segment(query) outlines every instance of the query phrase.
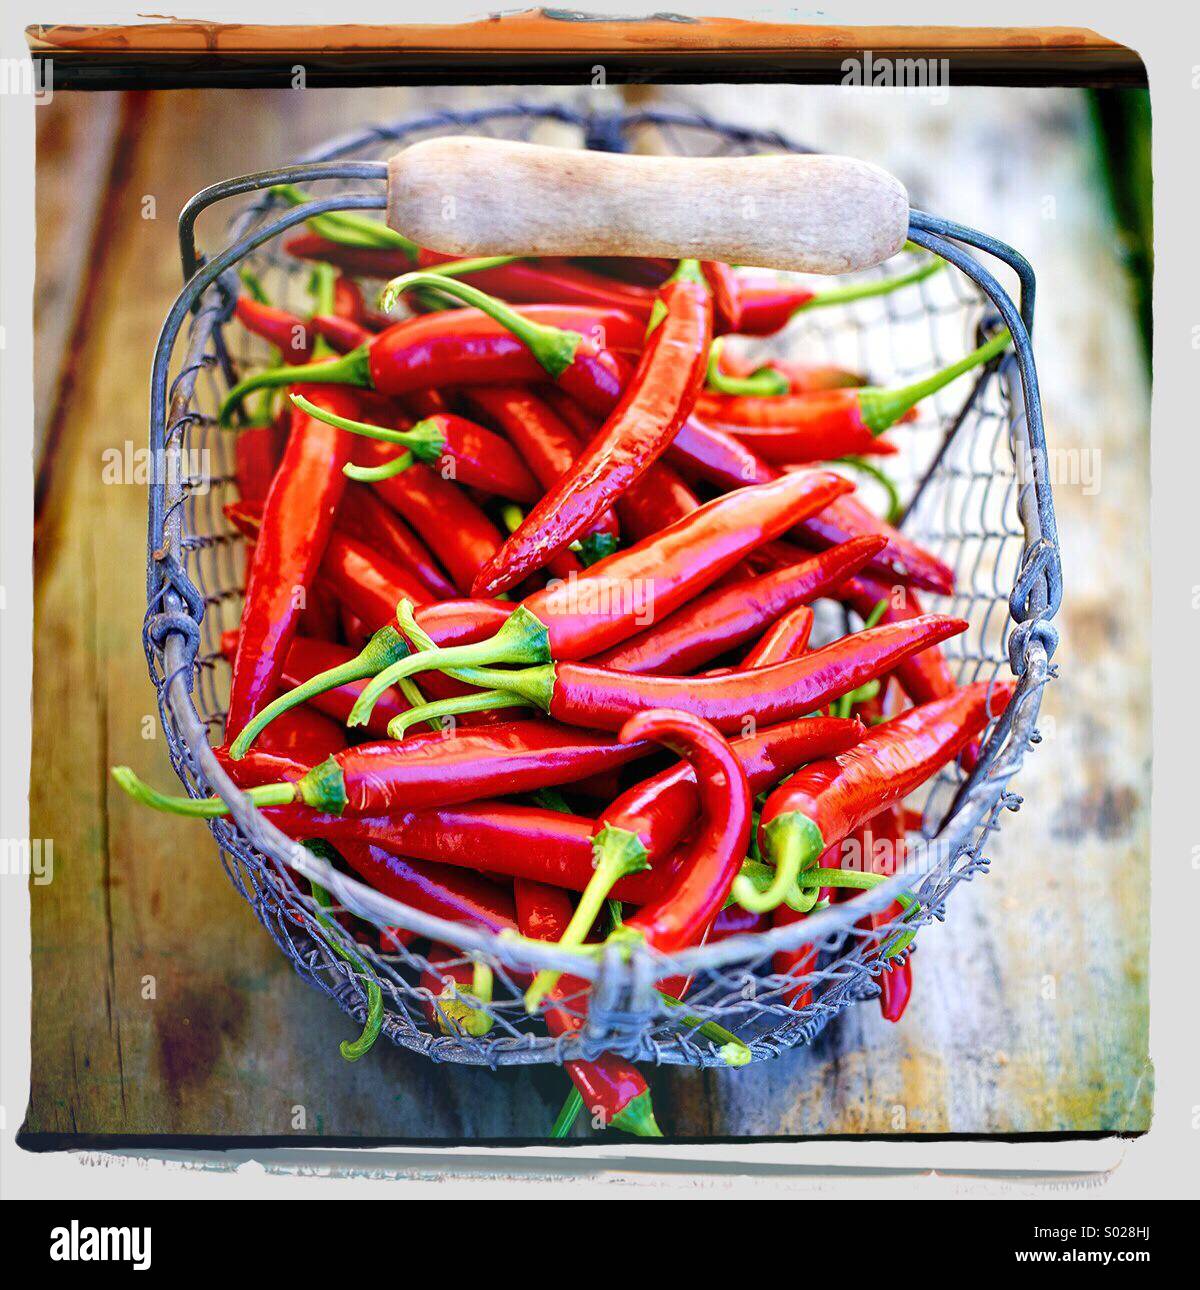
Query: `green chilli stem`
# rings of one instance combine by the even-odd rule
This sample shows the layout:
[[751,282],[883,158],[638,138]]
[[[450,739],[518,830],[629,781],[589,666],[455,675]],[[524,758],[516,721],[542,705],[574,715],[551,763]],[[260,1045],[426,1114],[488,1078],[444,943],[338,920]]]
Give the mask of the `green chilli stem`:
[[[313,266],[308,285],[312,301],[311,315],[316,316],[332,315],[335,311],[335,290],[337,274],[332,264],[320,262]],[[324,337],[318,335],[313,345],[312,357],[319,360],[334,356],[335,352]]]
[[738,903],[750,913],[768,913],[785,900],[802,872],[817,859],[825,848],[823,837],[816,823],[800,812],[789,812],[772,820],[763,831],[767,849],[774,861],[774,876],[766,890],[762,891],[744,875],[739,874],[734,882],[732,891]]
[[528,257],[513,255],[502,255],[489,257],[478,257],[446,262],[424,267],[422,271],[445,277],[459,277],[503,266]]
[[[594,871],[558,944],[564,947],[580,946],[603,908],[613,886],[622,878],[649,868],[646,849],[635,833],[605,824],[593,838]],[[562,975],[559,970],[543,969],[538,972],[525,995],[526,1012],[534,1013]]]
[[[379,221],[350,211],[328,212],[314,216],[307,221],[312,229],[327,240],[344,245],[380,249],[394,249],[403,251],[414,261],[419,249],[416,243]],[[294,207],[309,204],[313,199],[296,185],[280,184],[272,187],[270,192]]]
[[248,266],[242,265],[238,271],[239,279],[246,288],[249,295],[259,304],[269,305],[271,302],[258,274]]
[[[129,796],[143,805],[162,812],[193,818],[217,818],[228,813],[228,805],[218,797],[195,799],[188,797],[163,794],[146,784],[128,766],[116,766],[111,772],[115,781]],[[298,787],[293,782],[252,787],[243,792],[258,807],[288,805],[295,801],[298,794]]]
[[[518,607],[500,629],[486,641],[440,649],[431,645],[396,661],[378,673],[358,698],[348,720],[350,726],[364,724],[378,699],[388,687],[403,678],[423,671],[440,670],[455,678],[488,690],[500,690],[524,694],[519,687],[523,672],[486,671],[486,664],[536,664],[545,662],[550,656],[548,630],[541,620],[523,607]],[[397,621],[410,638],[417,640],[414,630],[418,631],[411,602],[405,600],[397,607]],[[524,695],[530,702],[537,703],[535,695]]]
[[[229,751],[233,761],[243,757],[262,730],[280,715],[322,693],[340,686],[375,676],[380,671],[409,653],[407,642],[391,624],[376,631],[359,654],[346,662],[316,675],[277,698],[250,721],[233,741]],[[417,700],[424,701],[418,692]]]
[[[705,1020],[691,1013],[685,1013],[679,1020],[681,1025],[719,1045],[720,1055],[728,1066],[739,1067],[750,1063],[752,1055],[748,1046],[734,1034],[717,1023]],[[687,1007],[683,1002],[660,990],[659,995],[670,1008],[681,1009]]]
[[469,284],[434,272],[420,271],[403,275],[390,281],[380,296],[380,308],[390,312],[404,292],[421,288],[437,290],[485,313],[524,343],[544,370],[555,380],[571,365],[583,338],[579,333],[534,322],[494,297]]
[[345,476],[357,482],[368,483],[380,482],[400,474],[410,468],[414,462],[414,455],[407,451],[377,466],[365,467],[351,462],[343,465],[343,472]]
[[944,263],[939,257],[929,257],[927,261],[919,267],[901,275],[852,285],[815,294],[810,300],[799,306],[795,312],[803,312],[811,309],[841,305],[864,299],[885,295],[905,287],[926,280],[941,269]]
[[918,381],[902,387],[888,389],[871,387],[864,387],[856,391],[863,425],[874,435],[880,434],[893,425],[921,401],[948,385],[960,376],[988,362],[1003,352],[1011,342],[1011,336],[1006,327],[960,360]]
[[780,372],[768,366],[760,367],[747,377],[734,377],[723,372],[719,366],[724,337],[713,339],[710,349],[706,375],[707,387],[717,393],[736,396],[773,397],[789,394],[791,386],[790,381]]
[[[357,1061],[367,1054],[375,1044],[381,1031],[383,1018],[383,999],[380,987],[361,958],[344,947],[336,940],[331,938],[328,944],[333,951],[357,970],[359,977],[365,984],[368,1001],[367,1017],[360,1035],[355,1041],[342,1041],[339,1046],[340,1055],[348,1062]],[[334,905],[330,894],[318,884],[309,880],[315,902],[326,910]],[[321,913],[316,913],[317,921],[328,931],[334,931],[334,924]],[[305,843],[306,847],[318,854],[311,843]]]
[[444,730],[446,721],[456,716],[477,712],[517,706],[526,707],[531,706],[528,700],[507,692],[497,691],[484,691],[476,693],[421,704],[404,713],[399,714],[390,721],[387,729],[388,737],[401,741],[409,728],[425,721],[435,730]]
[[265,369],[246,378],[233,387],[222,402],[218,415],[218,424],[223,427],[228,427],[234,412],[247,395],[257,390],[302,384],[346,384],[362,388],[372,388],[368,346],[364,345],[341,356],[310,364]]
[[897,524],[903,513],[903,506],[897,485],[883,469],[861,456],[848,456],[835,459],[834,463],[847,466],[880,484],[887,496],[887,510],[884,518],[890,524]]
[[563,1139],[568,1136],[583,1108],[583,1098],[578,1089],[572,1084],[566,1099],[555,1121],[550,1134],[551,1139]]
[[[413,458],[427,462],[436,462],[443,456],[446,444],[445,436],[432,418],[421,420],[406,432],[345,417],[320,407],[300,394],[291,393],[289,397],[294,405],[313,418],[360,436],[398,445],[409,450],[409,464]],[[368,471],[358,468],[358,477],[366,475]]]
[[[807,871],[804,876],[806,885],[811,883],[814,890],[823,887],[836,887],[865,890],[871,890],[887,880],[887,875],[850,870],[819,868]],[[901,934],[898,938],[880,957],[886,959],[894,956],[907,947],[915,937],[916,928]],[[910,892],[897,893],[896,901],[905,911],[906,921],[911,918],[918,907],[918,903]]]

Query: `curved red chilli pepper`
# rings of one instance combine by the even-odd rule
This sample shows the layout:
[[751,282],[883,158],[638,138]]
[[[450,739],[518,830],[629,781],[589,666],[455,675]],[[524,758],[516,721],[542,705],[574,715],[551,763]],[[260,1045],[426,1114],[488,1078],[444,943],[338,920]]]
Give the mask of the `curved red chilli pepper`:
[[[416,463],[398,474],[371,482],[379,495],[429,543],[459,591],[467,591],[481,568],[501,546],[502,538],[499,530],[459,487],[428,467]],[[356,460],[362,465],[379,466],[391,460],[395,452],[379,441],[360,441],[362,446],[355,449]]]
[[[299,780],[248,789],[252,801],[263,806],[285,805],[298,800],[319,812],[369,815],[457,804],[498,792],[519,793],[557,785],[628,763],[650,751],[647,747],[602,736],[569,731],[546,722],[527,721],[446,735],[440,731],[416,735],[402,742],[388,740],[341,748],[306,772]],[[222,799],[168,798],[146,794],[143,800],[163,811],[208,818],[226,813]],[[336,730],[321,714],[297,711],[286,714],[290,722],[305,716]],[[294,747],[279,750],[295,756]]]
[[[486,493],[525,503],[533,502],[541,494],[537,482],[508,442],[491,431],[463,417],[448,412],[434,414],[405,429],[342,418],[326,417],[333,424],[348,431],[394,446],[390,460],[393,468],[400,473],[415,461],[434,467],[443,478]],[[309,411],[302,396],[294,396],[297,406]]]
[[349,865],[368,885],[385,895],[421,911],[449,921],[459,922],[495,933],[510,932],[517,930],[516,913],[512,896],[504,887],[470,871],[399,856],[378,845],[344,841],[338,849]]
[[[580,442],[572,427],[563,420],[549,403],[532,390],[522,386],[498,385],[474,387],[466,392],[470,401],[484,411],[502,430],[544,489],[552,488],[572,467],[580,452]],[[611,510],[605,510],[598,517],[590,533],[604,536],[604,543],[614,545],[619,536],[619,529]]]
[[310,326],[291,312],[256,300],[244,293],[237,297],[234,312],[236,318],[250,331],[266,340],[278,349],[283,363],[291,365],[305,364],[311,359],[313,336]]
[[[622,283],[566,261],[519,260],[492,268],[462,275],[468,281],[486,291],[512,303],[551,303],[598,306],[625,310],[645,323],[649,318],[656,292],[645,287]],[[452,261],[456,258],[423,249],[418,252],[418,266],[425,268]],[[396,268],[394,274],[405,272],[404,268]]]
[[353,484],[346,489],[336,526],[350,537],[374,545],[383,557],[413,573],[425,586],[431,596],[441,599],[455,599],[458,593],[424,542],[415,535],[406,523],[369,488]]
[[[281,683],[289,688],[299,686],[315,675],[343,665],[354,657],[354,651],[348,647],[326,640],[297,635],[292,642],[281,675]],[[343,725],[366,682],[358,681],[317,693],[311,701],[311,706]],[[388,723],[407,710],[407,706],[392,691],[383,696],[373,711],[366,730],[380,739],[386,736]],[[221,633],[221,651],[228,658],[232,658],[236,651],[238,633],[236,629]],[[317,757],[300,758],[301,772],[324,757],[327,753]],[[261,782],[276,782],[283,776],[275,775]]]
[[[745,858],[750,833],[752,798],[743,767],[727,741],[708,723],[692,715],[677,711],[653,710],[640,713],[624,724],[619,737],[624,741],[657,740],[688,761],[694,773],[700,816],[695,839],[685,847],[679,866],[663,894],[642,907],[625,924],[620,935],[639,936],[660,953],[671,954],[696,942],[711,924],[727,898]],[[616,876],[625,870],[621,859],[610,863],[601,844],[593,884],[579,904],[583,909],[590,893],[598,890],[606,896]]]
[[[404,320],[375,335],[366,345],[329,360],[307,365],[298,381],[346,384],[374,390],[386,396],[401,396],[430,387],[545,381],[547,372],[526,342],[491,317],[476,309],[454,309]],[[622,322],[619,311],[574,306],[516,306],[514,313],[530,325],[583,335],[571,361],[556,378],[559,385],[594,411],[605,416],[618,401],[629,371],[617,354],[621,341],[629,342],[639,326],[628,314]],[[227,395],[219,414],[224,425],[234,409],[251,390],[288,384],[278,370],[268,369],[243,380]],[[591,330],[603,335],[609,348],[603,348],[588,336]]]
[[[802,870],[885,807],[900,801],[944,766],[1005,706],[1015,687],[1008,682],[978,683],[963,688],[951,696],[910,710],[871,730],[856,746],[834,757],[807,766],[769,796],[762,812],[759,834],[760,850],[775,861],[775,889],[786,891]],[[749,891],[737,894],[740,902],[753,909],[757,895]]]
[[423,651],[376,678],[376,690],[417,671],[498,663],[530,663],[587,658],[628,638],[641,628],[665,616],[741,562],[744,557],[805,515],[811,515],[853,487],[846,479],[829,472],[787,474],[764,488],[745,489],[717,498],[656,536],[598,562],[570,584],[549,586],[528,596],[495,639],[463,651]]
[[[294,412],[285,453],[264,504],[262,527],[250,560],[238,652],[234,662],[225,738],[231,740],[274,694],[288,649],[294,636],[303,599],[296,591],[311,586],[322,561],[346,482],[342,469],[349,458],[351,436],[312,418]],[[321,387],[313,393],[321,406],[348,413],[360,410],[354,393],[334,387]]]
[[585,664],[563,662],[515,671],[481,668],[453,669],[452,675],[489,690],[501,689],[524,698],[560,722],[592,729],[618,730],[632,715],[648,708],[675,708],[707,720],[723,732],[738,731],[750,718],[767,727],[815,710],[893,669],[900,659],[967,629],[968,621],[937,615],[928,615],[904,623],[883,625],[840,639],[787,663],[713,676],[640,676]]
[[749,641],[793,607],[829,594],[851,572],[859,570],[886,544],[880,538],[868,538],[851,541],[797,565],[716,588],[686,604],[648,630],[589,660],[597,665],[623,672],[684,674],[695,672],[722,654]]
[[[654,1120],[648,1087],[634,1065],[613,1054],[604,1054],[592,1061],[567,1060],[565,1069],[582,1096],[586,1110],[605,1124],[641,1136],[659,1136]],[[564,934],[574,910],[564,890],[518,878],[514,885],[518,925],[525,936],[542,941],[556,941]],[[552,1005],[584,997],[588,984],[580,978],[567,976],[561,979],[551,993],[551,1005],[546,1008],[545,1017],[548,1030],[556,1037],[582,1028],[583,1018],[579,1011]]]
[[[636,835],[653,866],[661,858],[668,858],[689,829],[694,825],[700,806],[694,769],[684,760],[627,790],[601,814],[604,825]],[[817,758],[830,756],[854,746],[865,732],[858,721],[819,717],[796,720],[764,730],[760,733],[731,743],[754,796],[766,792],[799,767]]]
[[547,492],[476,580],[473,594],[495,594],[511,587],[586,532],[589,527],[665,450],[691,410],[702,384],[712,331],[712,305],[708,288],[691,279],[671,279],[658,297],[665,313],[653,330],[623,399],[565,476]]

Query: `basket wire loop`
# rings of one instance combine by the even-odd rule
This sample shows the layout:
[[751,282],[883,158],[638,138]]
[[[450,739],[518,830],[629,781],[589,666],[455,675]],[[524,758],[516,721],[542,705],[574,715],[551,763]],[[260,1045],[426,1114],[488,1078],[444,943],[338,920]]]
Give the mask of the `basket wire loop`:
[[[598,114],[521,103],[373,126],[343,137],[299,163],[213,184],[187,202],[178,222],[184,288],[166,317],[154,356],[150,411],[151,479],[144,644],[174,770],[193,797],[215,792],[229,804],[230,817],[209,821],[230,879],[296,969],[361,1023],[369,1001],[362,972],[332,950],[351,948],[383,991],[384,1032],[393,1042],[436,1059],[489,1066],[554,1062],[611,1051],[659,1064],[721,1065],[719,1046],[699,1032],[700,1023],[716,1020],[748,1046],[752,1060],[765,1060],[812,1039],[840,1010],[879,993],[880,949],[903,930],[897,921],[868,931],[857,925],[865,914],[884,910],[906,889],[918,897],[920,913],[904,930],[943,918],[950,891],[988,866],[981,851],[1005,811],[1021,803],[1009,787],[1035,734],[1042,688],[1052,676],[1062,575],[1031,333],[1036,285],[1032,268],[1016,251],[994,238],[922,211],[910,212],[910,240],[960,270],[824,317],[799,316],[807,353],[906,380],[952,353],[996,315],[1013,333],[1013,352],[977,374],[959,403],[944,392],[934,400],[934,424],[922,427],[906,492],[904,527],[956,565],[960,588],[947,607],[971,620],[971,630],[946,650],[963,681],[995,678],[1006,664],[1018,679],[1014,697],[992,726],[973,772],[948,769],[924,792],[922,842],[911,847],[904,869],[868,891],[790,925],[683,950],[668,959],[640,945],[581,957],[557,947],[504,938],[435,917],[384,896],[282,834],[235,787],[212,753],[210,733],[221,728],[229,674],[219,651],[220,629],[237,621],[243,546],[221,511],[221,495],[233,485],[228,433],[217,429],[212,411],[224,390],[264,352],[226,325],[240,288],[235,267],[249,257],[288,290],[301,275],[275,248],[280,234],[321,212],[384,209],[384,193],[342,191],[284,211],[269,188],[278,183],[379,183],[387,174],[380,156],[409,141],[441,133],[479,132],[526,138],[547,127],[574,129],[583,145],[620,151],[653,130],[659,150],[715,155],[763,151],[810,151],[773,132],[725,126],[704,116],[664,111]],[[428,941],[493,967],[498,989],[486,1009],[494,1024],[484,1037],[459,1033],[421,977],[445,972],[420,951]],[[517,977],[544,967],[569,973],[584,984],[561,1008],[586,1020],[579,1029],[553,1038],[525,1012]],[[406,946],[362,946],[314,904],[297,879],[321,885],[344,911],[378,927],[401,926],[421,938]],[[196,220],[217,202],[251,196],[230,222],[227,245],[208,261],[196,246]],[[676,974],[695,978],[684,1009],[667,1008],[654,984]],[[1018,307],[972,250],[1007,263],[1021,283]],[[819,956],[805,972],[774,971],[773,954],[815,945]],[[170,380],[174,351],[186,325],[189,331],[178,371]],[[812,1001],[796,1009],[791,1000],[806,990]]]

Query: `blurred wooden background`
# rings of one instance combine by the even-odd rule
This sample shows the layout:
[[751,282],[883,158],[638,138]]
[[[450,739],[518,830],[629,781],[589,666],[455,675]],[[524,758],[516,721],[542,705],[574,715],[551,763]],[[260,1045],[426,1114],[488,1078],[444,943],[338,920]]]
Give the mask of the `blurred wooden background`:
[[[354,1026],[292,972],[225,878],[205,829],[138,809],[111,786],[107,768],[124,761],[168,782],[141,645],[145,551],[145,488],[100,484],[104,449],[145,445],[149,366],[159,326],[180,285],[174,221],[185,198],[213,180],[285,161],[349,127],[440,107],[524,99],[618,106],[619,89],[487,90],[196,91],[135,95],[60,93],[38,112],[37,243],[38,478],[32,836],[54,839],[55,881],[33,889],[33,1075],[26,1134],[255,1135],[296,1133],[292,1108],[304,1106],[308,1134],[430,1139],[539,1137],[548,1130],[568,1085],[553,1067],[486,1072],[435,1065],[383,1045],[355,1067],[341,1061],[336,1045]],[[907,182],[915,204],[991,232],[1019,247],[1039,270],[1038,349],[1067,584],[1059,679],[1043,704],[1045,739],[1016,785],[1028,802],[994,843],[992,876],[957,889],[945,924],[924,934],[915,960],[916,998],[899,1026],[887,1026],[872,1003],[851,1010],[809,1048],[742,1072],[650,1071],[659,1122],[677,1137],[851,1133],[994,1133],[1136,1131],[1149,1125],[1152,1086],[1147,1027],[1149,740],[1148,391],[1134,316],[1082,91],[952,87],[945,105],[908,95],[880,101],[825,87],[706,86],[625,91],[638,104],[667,102],[878,161]]]

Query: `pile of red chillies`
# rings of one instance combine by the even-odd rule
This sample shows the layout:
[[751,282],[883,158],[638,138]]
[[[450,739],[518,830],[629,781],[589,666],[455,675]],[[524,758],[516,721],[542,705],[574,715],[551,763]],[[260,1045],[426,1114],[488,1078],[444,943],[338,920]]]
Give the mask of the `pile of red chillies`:
[[[805,919],[827,902],[858,897],[901,864],[910,822],[903,799],[958,757],[969,761],[1012,691],[1006,683],[959,685],[940,644],[967,629],[966,621],[924,611],[918,597],[953,594],[953,571],[874,514],[842,458],[901,454],[920,392],[877,390],[862,374],[820,364],[755,358],[745,337],[771,335],[821,296],[791,277],[694,262],[495,259],[474,270],[334,216],[284,246],[336,278],[304,311],[245,296],[234,318],[270,348],[271,365],[235,388],[220,418],[234,437],[237,494],[225,514],[248,544],[242,621],[219,640],[232,679],[220,764],[276,825],[364,884],[443,921],[590,952],[603,941],[641,942],[664,954]],[[359,921],[314,890],[318,905],[374,951],[417,962],[428,1025],[445,1036],[487,1034],[496,990],[521,990],[551,1036],[566,1043],[586,1025],[587,979],[550,972],[500,979],[449,945]],[[657,1135],[649,1087],[634,1063],[610,1053],[585,1060],[564,1048],[575,1101],[595,1125]],[[912,992],[908,902],[862,917],[885,1018],[898,1021]],[[777,952],[759,995],[799,1010],[813,1000],[816,949]],[[669,1013],[696,1042],[717,1042],[732,1065],[750,1058],[744,1044],[686,1014],[693,979],[659,981]],[[224,813],[221,800],[165,798],[119,767],[119,783],[148,805],[201,817]],[[384,297],[398,321],[368,305],[380,280],[395,278]]]

